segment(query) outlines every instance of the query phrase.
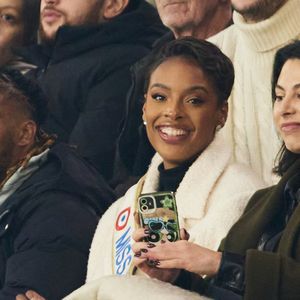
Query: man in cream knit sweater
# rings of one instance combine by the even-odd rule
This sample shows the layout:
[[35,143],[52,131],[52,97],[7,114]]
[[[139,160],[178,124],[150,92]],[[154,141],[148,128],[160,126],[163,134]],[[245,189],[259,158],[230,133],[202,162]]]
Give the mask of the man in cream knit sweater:
[[234,24],[211,39],[211,41],[219,46],[226,55],[230,57],[234,64],[236,76],[235,83],[229,102],[230,112],[225,133],[232,143],[234,148],[234,160],[250,165],[265,181],[270,183],[274,182],[271,171],[274,164],[274,159],[280,147],[280,143],[274,128],[272,118],[271,83],[271,73],[274,55],[278,49],[292,40],[300,38],[300,0],[231,0],[232,4],[235,10],[233,17]]

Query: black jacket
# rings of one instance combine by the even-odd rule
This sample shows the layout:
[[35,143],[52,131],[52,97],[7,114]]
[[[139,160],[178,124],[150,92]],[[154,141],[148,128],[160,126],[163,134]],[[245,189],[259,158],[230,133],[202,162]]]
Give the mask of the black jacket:
[[150,50],[153,42],[165,32],[165,28],[162,24],[156,11],[150,4],[142,0],[136,9],[120,15],[109,21],[96,26],[63,27],[58,31],[54,46],[50,49],[42,46],[35,46],[22,54],[24,60],[39,66],[34,75],[40,83],[50,100],[50,115],[44,126],[47,132],[58,134],[59,140],[78,146],[79,153],[92,162],[108,180],[111,176],[115,150],[116,139],[119,134],[124,115],[126,94],[131,84],[130,66],[147,54]]
[[13,300],[18,293],[31,289],[35,290],[42,294],[47,300],[60,299],[84,283],[85,279],[87,262],[90,244],[99,218],[114,199],[114,195],[107,186],[101,175],[85,161],[77,156],[67,145],[57,144],[49,152],[47,161],[8,198],[0,207],[0,299]]
[[[126,113],[123,127],[120,134],[118,141],[115,165],[115,170],[114,179],[115,185],[122,183],[130,176],[138,178],[145,174],[152,158],[155,152],[149,141],[143,124],[142,115],[142,109],[144,101],[144,88],[145,74],[150,55],[148,55],[136,63],[131,67],[132,79],[132,83],[127,96],[126,103]],[[174,34],[170,31],[154,43],[153,48],[156,50],[168,42],[174,40]],[[125,184],[126,188],[122,187],[122,191],[130,187]]]

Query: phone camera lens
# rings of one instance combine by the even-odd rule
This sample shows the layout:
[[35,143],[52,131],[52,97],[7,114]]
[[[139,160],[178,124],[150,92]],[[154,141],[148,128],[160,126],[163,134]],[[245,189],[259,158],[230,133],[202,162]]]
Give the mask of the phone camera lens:
[[142,205],[141,207],[141,211],[143,211],[143,212],[148,210],[148,206],[146,205]]
[[140,203],[141,201],[142,206],[143,205],[147,204],[147,198],[141,198]]

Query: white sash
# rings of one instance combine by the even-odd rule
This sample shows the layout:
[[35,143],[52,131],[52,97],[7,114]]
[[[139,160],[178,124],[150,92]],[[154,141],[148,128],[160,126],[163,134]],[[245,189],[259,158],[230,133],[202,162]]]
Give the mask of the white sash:
[[132,263],[134,255],[131,246],[134,241],[132,239],[132,235],[133,231],[137,228],[139,224],[135,221],[135,214],[137,211],[137,200],[142,190],[144,182],[144,176],[138,181],[135,197],[124,197],[124,201],[122,201],[122,204],[117,213],[115,223],[113,234],[113,271],[112,269],[114,275],[130,275],[134,273],[134,267]]

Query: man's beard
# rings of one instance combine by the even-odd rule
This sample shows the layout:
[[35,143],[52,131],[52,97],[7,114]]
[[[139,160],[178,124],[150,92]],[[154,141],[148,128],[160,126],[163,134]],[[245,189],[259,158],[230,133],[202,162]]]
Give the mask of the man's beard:
[[96,25],[101,23],[105,20],[103,20],[99,17],[99,13],[102,8],[103,2],[99,1],[97,1],[93,8],[85,16],[81,16],[74,20],[68,20],[67,13],[65,12],[60,11],[64,18],[64,22],[57,29],[54,33],[50,35],[46,33],[44,29],[43,28],[41,21],[40,23],[39,30],[38,35],[39,33],[39,39],[43,45],[44,44],[51,46],[55,43],[56,36],[58,31],[60,27],[65,26],[69,26]]
[[238,12],[243,15],[244,18],[247,19],[258,22],[266,19],[272,16],[278,9],[280,7],[287,1],[285,0],[260,0],[256,3],[245,8],[240,10],[233,5],[233,8]]

